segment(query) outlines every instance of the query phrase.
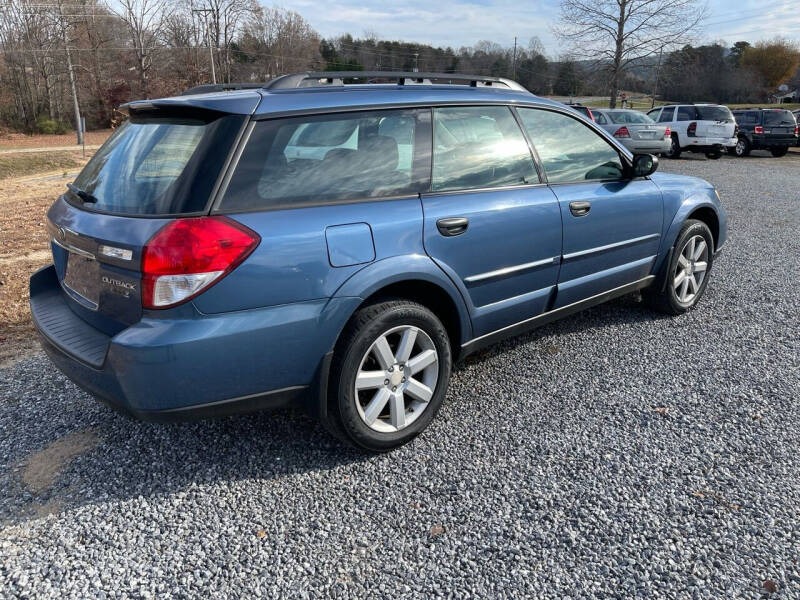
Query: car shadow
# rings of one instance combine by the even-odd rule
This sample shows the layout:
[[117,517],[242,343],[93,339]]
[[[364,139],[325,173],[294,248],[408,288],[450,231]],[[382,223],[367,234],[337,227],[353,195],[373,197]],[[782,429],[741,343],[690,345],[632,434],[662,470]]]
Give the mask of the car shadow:
[[[329,435],[319,423],[299,411],[283,410],[182,424],[154,424],[138,422],[120,414],[89,396],[51,367],[47,358],[40,353],[4,374],[18,381],[0,380],[0,397],[4,397],[5,409],[0,417],[0,448],[12,449],[0,461],[7,463],[0,473],[0,524],[14,525],[92,504],[124,501],[141,497],[156,498],[218,484],[232,485],[247,480],[263,482],[309,472],[326,472],[355,463],[398,459],[405,452],[414,453],[415,442],[385,457],[375,456],[350,448]],[[500,343],[467,358],[460,368],[489,359],[518,346],[534,343],[542,337],[668,317],[653,312],[631,297],[626,296]],[[8,393],[8,387],[21,390],[17,398]]]

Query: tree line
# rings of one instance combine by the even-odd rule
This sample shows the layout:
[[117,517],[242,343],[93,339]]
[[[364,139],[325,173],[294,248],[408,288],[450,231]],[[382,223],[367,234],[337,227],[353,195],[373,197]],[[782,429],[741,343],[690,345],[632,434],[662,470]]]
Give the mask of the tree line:
[[220,82],[261,82],[287,72],[310,70],[385,70],[463,72],[514,78],[535,94],[567,96],[610,95],[621,89],[644,93],[656,92],[659,97],[675,101],[764,102],[779,84],[800,85],[800,53],[795,45],[783,39],[752,44],[742,41],[728,47],[720,43],[682,48],[640,57],[622,55],[625,68],[614,69],[614,56],[596,52],[594,56],[568,55],[550,58],[537,38],[505,46],[488,40],[456,49],[381,39],[376,35],[321,37],[299,13],[279,7],[264,7],[255,0],[119,0],[111,4],[100,0],[0,0],[0,126],[27,132],[50,132],[73,127],[79,110],[90,129],[110,126],[118,116],[114,110],[127,100],[172,95],[215,78]]

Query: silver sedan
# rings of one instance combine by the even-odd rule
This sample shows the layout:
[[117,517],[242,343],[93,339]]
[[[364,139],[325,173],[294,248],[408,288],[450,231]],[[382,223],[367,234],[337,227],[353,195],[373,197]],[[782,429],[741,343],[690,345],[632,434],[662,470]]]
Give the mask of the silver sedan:
[[668,127],[657,123],[644,113],[629,109],[599,109],[591,108],[596,123],[616,138],[633,153],[644,153],[657,154],[670,152],[671,144],[671,133]]

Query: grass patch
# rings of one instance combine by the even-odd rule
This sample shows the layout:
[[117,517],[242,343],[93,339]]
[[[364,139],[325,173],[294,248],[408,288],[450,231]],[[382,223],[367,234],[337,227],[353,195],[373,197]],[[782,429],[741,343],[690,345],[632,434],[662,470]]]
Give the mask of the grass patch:
[[35,152],[30,153],[20,153],[0,154],[0,179],[5,179],[13,177],[21,177],[38,173],[59,170],[67,170],[76,168],[83,164],[80,157],[70,152]]

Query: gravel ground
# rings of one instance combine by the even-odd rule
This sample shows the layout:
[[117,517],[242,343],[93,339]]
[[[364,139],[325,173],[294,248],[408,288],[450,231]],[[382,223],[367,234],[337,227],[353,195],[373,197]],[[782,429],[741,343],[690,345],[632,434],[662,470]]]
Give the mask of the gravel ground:
[[286,412],[175,426],[141,424],[122,418],[77,390],[39,353],[0,373],[0,597],[236,596],[465,597],[531,597],[800,598],[800,386],[797,308],[800,205],[800,157],[763,158],[663,161],[662,169],[704,177],[717,184],[730,215],[730,240],[714,268],[707,294],[697,310],[678,318],[657,317],[631,298],[622,299],[506,343],[472,359],[455,374],[445,407],[427,432],[411,444],[387,456],[367,456],[341,447],[308,418]]

